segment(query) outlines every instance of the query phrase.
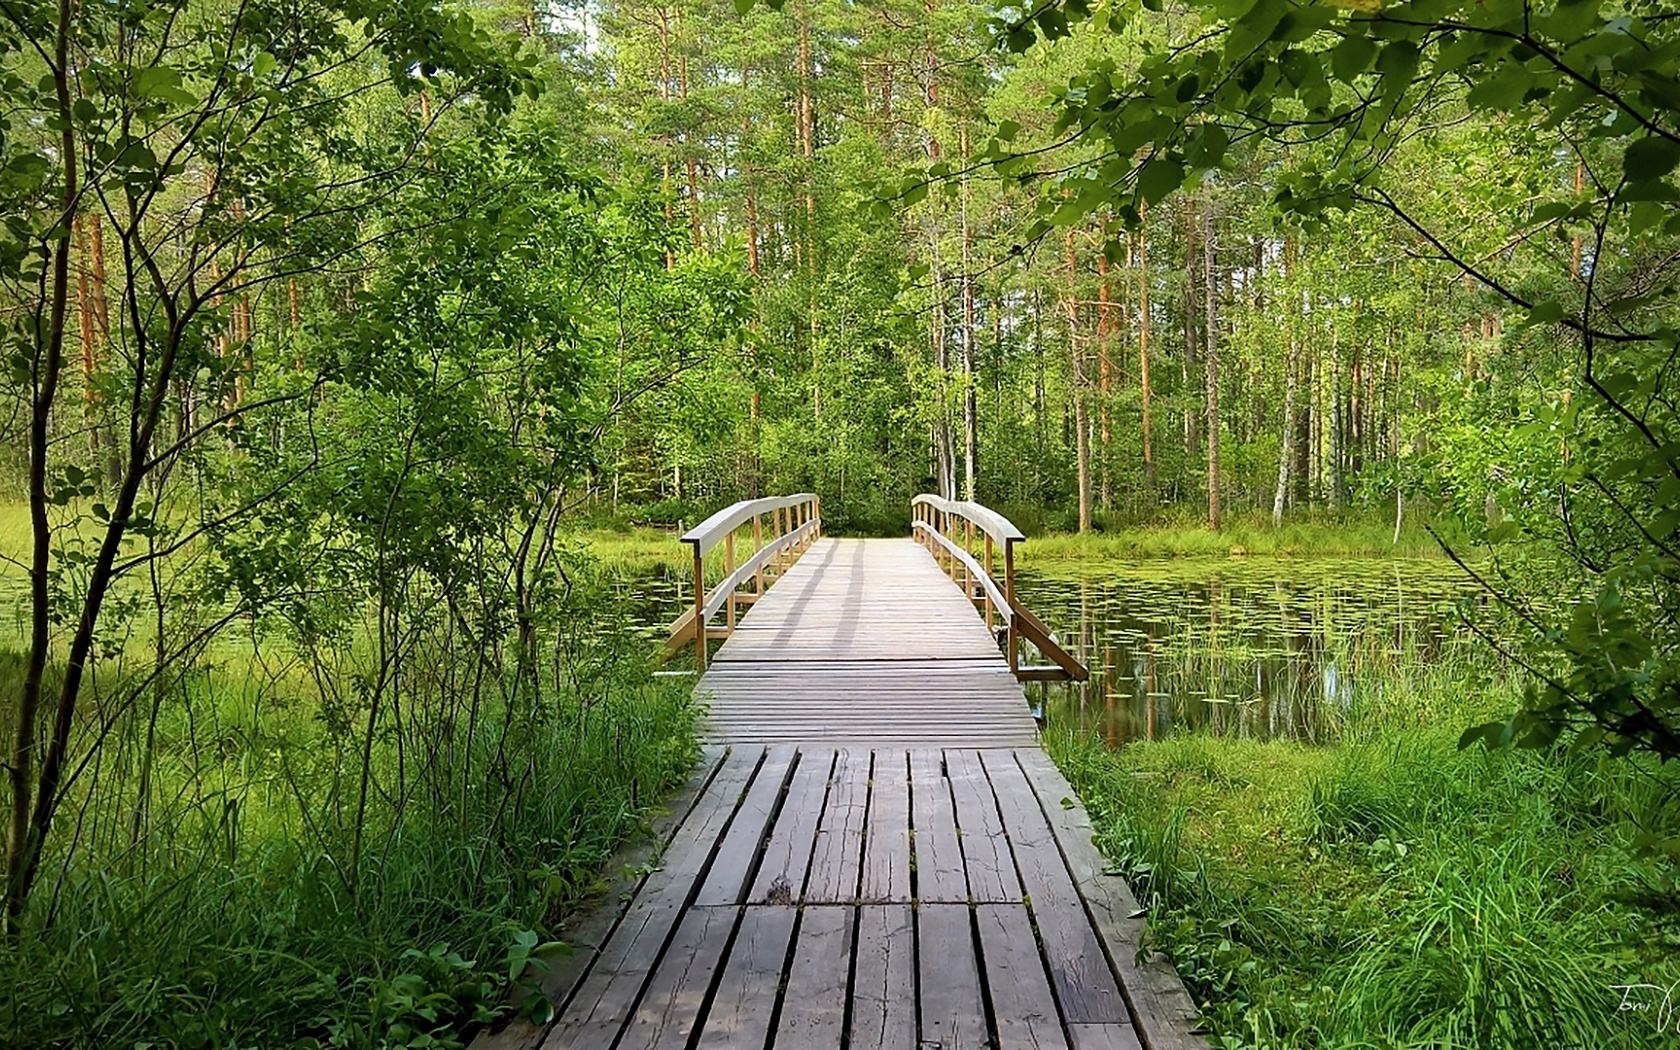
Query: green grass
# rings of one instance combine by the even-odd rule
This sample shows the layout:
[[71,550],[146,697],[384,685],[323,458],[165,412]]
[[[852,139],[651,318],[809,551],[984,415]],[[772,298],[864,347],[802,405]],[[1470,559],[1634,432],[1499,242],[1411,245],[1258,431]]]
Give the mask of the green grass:
[[1105,752],[1090,736],[1052,732],[1050,748],[1093,814],[1100,846],[1125,872],[1150,910],[1153,936],[1176,960],[1222,1046],[1237,1047],[1505,1048],[1671,1046],[1675,1034],[1658,1032],[1655,995],[1648,1012],[1622,1011],[1615,985],[1680,981],[1680,908],[1674,860],[1640,849],[1645,835],[1680,835],[1680,772],[1592,754],[1458,751],[1454,727],[1508,701],[1502,685],[1477,689],[1443,676],[1414,684],[1412,712],[1369,715],[1337,748],[1192,735]]
[[[524,962],[531,945],[565,939],[564,917],[602,887],[606,860],[686,775],[695,757],[692,704],[682,687],[618,682],[588,699],[558,698],[534,722],[489,722],[442,768],[412,779],[417,789],[400,814],[383,794],[369,807],[367,847],[356,864],[347,827],[334,825],[333,813],[350,810],[354,796],[335,789],[334,739],[311,711],[268,702],[259,713],[255,694],[218,675],[191,715],[165,716],[158,729],[156,782],[144,835],[131,844],[119,795],[73,799],[65,814],[83,840],[70,869],[49,874],[18,935],[0,943],[0,1045],[22,1047],[458,1047],[477,1023],[499,1015],[512,989],[511,975],[537,976]],[[377,760],[385,784],[394,782],[392,752],[382,744]]]
[[[1361,515],[1285,523],[1281,528],[1273,528],[1269,520],[1243,519],[1228,522],[1218,533],[1195,521],[1176,521],[1144,526],[1127,526],[1083,535],[1055,532],[1032,536],[1019,550],[1026,564],[1037,562],[1097,558],[1123,559],[1268,556],[1324,557],[1445,558],[1438,541],[1420,526],[1406,525],[1395,544],[1391,519],[1386,522]],[[1442,526],[1442,535],[1462,553],[1474,546],[1460,528]]]
[[[452,1047],[526,997],[516,986],[540,976],[531,948],[567,938],[566,919],[604,887],[612,851],[641,830],[696,757],[695,711],[686,683],[650,679],[647,648],[618,619],[605,581],[622,568],[655,564],[669,539],[652,529],[588,545],[609,553],[571,563],[576,605],[561,617],[566,636],[539,695],[488,672],[479,704],[471,652],[422,648],[383,705],[403,704],[402,723],[383,719],[371,754],[375,778],[364,820],[355,817],[370,655],[360,635],[325,648],[330,689],[320,689],[287,634],[271,625],[259,640],[236,628],[162,694],[153,737],[147,737],[152,693],[125,710],[125,662],[108,657],[80,705],[85,712],[116,713],[103,747],[61,808],[40,881],[18,934],[0,941],[0,1048]],[[23,662],[0,628],[0,735],[9,740]],[[0,506],[0,552],[27,544],[27,516],[19,507]],[[138,772],[144,754],[154,756],[149,789],[140,792]],[[143,641],[127,653],[143,675],[150,655]],[[423,647],[448,644],[441,633],[415,637]]]

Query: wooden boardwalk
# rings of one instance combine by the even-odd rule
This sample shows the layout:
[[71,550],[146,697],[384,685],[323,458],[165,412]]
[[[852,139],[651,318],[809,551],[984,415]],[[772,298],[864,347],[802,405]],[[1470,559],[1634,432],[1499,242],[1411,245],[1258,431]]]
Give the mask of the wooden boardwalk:
[[709,703],[708,731],[713,741],[883,743],[929,746],[1032,746],[1037,735],[1025,698],[993,635],[926,549],[911,539],[820,539],[751,607],[715,655],[695,691]]
[[[1157,954],[1140,953],[1143,910],[1093,846],[1087,814],[1040,746],[1020,687],[975,606],[924,548],[911,540],[815,540],[734,626],[696,688],[710,703],[704,762],[640,856],[618,858],[623,874],[604,905],[559,932],[574,947],[543,985],[556,1014],[543,1025],[522,1020],[479,1037],[474,1050],[1017,1050],[1204,1050],[1194,1007],[1172,965]],[[691,619],[676,630],[710,630]]]

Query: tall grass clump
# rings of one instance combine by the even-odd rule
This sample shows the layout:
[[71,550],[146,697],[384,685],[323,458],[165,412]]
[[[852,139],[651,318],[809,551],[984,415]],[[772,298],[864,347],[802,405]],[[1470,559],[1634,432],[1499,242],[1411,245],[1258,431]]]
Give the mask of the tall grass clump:
[[[330,733],[305,711],[257,711],[232,701],[199,705],[198,725],[170,715],[157,726],[160,752],[142,832],[111,835],[108,823],[130,824],[133,808],[93,793],[80,800],[81,849],[61,859],[54,883],[15,936],[0,942],[0,1043],[20,1047],[459,1046],[471,1023],[499,1016],[515,980],[535,975],[532,948],[565,939],[562,919],[599,884],[605,862],[694,763],[693,712],[685,690],[624,680],[608,683],[592,696],[558,696],[524,726],[492,714],[469,739],[424,758],[433,768],[411,775],[406,799],[380,791],[362,813],[360,853],[355,827],[332,814],[354,809],[343,772],[321,757],[332,752]],[[374,760],[388,783],[396,783],[396,748],[382,743]]]
[[1222,1047],[1543,1048],[1671,1046],[1676,1033],[1660,1027],[1662,991],[1680,980],[1680,909],[1674,857],[1660,845],[1680,837],[1680,771],[1592,754],[1459,750],[1453,708],[1466,720],[1495,700],[1423,675],[1413,682],[1419,704],[1443,717],[1432,729],[1386,705],[1358,713],[1339,744],[1330,747],[1189,735],[1107,751],[1086,734],[1052,731],[1050,748],[1092,812],[1100,846],[1116,861],[1150,911],[1152,936],[1177,962]]
[[[613,569],[557,537],[523,565],[506,563],[481,537],[448,549],[451,523],[433,533],[388,531],[420,548],[413,562],[391,569],[402,550],[356,547],[313,526],[299,535],[330,553],[288,590],[268,591],[248,560],[271,557],[263,547],[219,549],[209,571],[191,568],[152,593],[126,588],[69,743],[73,765],[29,902],[0,944],[0,1046],[38,1048],[461,1047],[479,1024],[548,1006],[533,991],[553,955],[564,950],[566,917],[602,886],[612,852],[640,830],[697,759],[696,713],[686,685],[652,678],[649,648],[630,623]],[[0,647],[0,690],[16,694],[26,661]],[[11,707],[2,707],[0,734],[15,734]],[[49,664],[49,691],[62,676]]]

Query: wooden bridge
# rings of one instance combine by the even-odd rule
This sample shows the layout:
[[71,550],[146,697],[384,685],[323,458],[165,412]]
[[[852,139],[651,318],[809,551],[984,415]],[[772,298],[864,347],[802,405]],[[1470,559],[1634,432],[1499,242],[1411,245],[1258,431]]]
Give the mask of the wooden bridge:
[[[639,855],[619,859],[626,870],[602,907],[561,933],[574,948],[543,984],[554,1016],[484,1033],[474,1045],[483,1050],[628,1050],[738,1048],[745,1050],[1039,1048],[1155,1050],[1204,1047],[1192,1003],[1170,962],[1141,950],[1142,912],[1123,879],[1107,871],[1073,791],[1039,746],[1021,681],[1086,678],[1087,671],[1014,596],[1014,547],[1024,538],[1006,519],[976,504],[918,496],[910,539],[824,539],[817,497],[807,494],[738,503],[683,535],[693,554],[693,603],[671,630],[672,651],[692,646],[708,713],[702,766]],[[737,561],[738,541],[753,552]]]

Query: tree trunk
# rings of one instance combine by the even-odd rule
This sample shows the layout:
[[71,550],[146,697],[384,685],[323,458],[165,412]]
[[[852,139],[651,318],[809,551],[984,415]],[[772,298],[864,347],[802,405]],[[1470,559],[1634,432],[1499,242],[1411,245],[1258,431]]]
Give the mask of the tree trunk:
[[1185,198],[1185,246],[1184,332],[1185,350],[1180,360],[1181,370],[1183,448],[1187,463],[1193,462],[1200,452],[1195,412],[1192,407],[1192,378],[1198,358],[1198,346],[1196,317],[1199,311],[1197,279],[1197,214],[1195,197]]
[[[703,249],[703,240],[698,191],[697,159],[694,154],[692,137],[686,128],[681,136],[686,172],[689,216],[693,246],[697,251]],[[688,99],[688,63],[686,47],[683,40],[679,39],[677,62],[678,88],[678,97],[683,100]],[[683,35],[682,8],[677,7],[677,32],[680,39]]]
[[1204,207],[1202,211],[1202,247],[1206,326],[1205,371],[1207,447],[1207,486],[1209,527],[1215,531],[1221,530],[1221,490],[1219,390],[1216,263],[1217,249],[1213,238],[1211,185],[1204,183]]
[[944,278],[939,266],[936,240],[932,246],[934,262],[930,274],[934,289],[932,323],[930,333],[933,349],[934,363],[938,378],[938,390],[931,435],[934,453],[938,492],[945,499],[956,499],[954,454],[949,413],[949,379],[948,328],[944,290]]
[[[977,459],[978,453],[977,398],[974,362],[976,335],[975,294],[972,261],[973,234],[969,214],[969,185],[965,175],[962,185],[962,209],[961,214],[963,255],[962,259],[963,275],[962,286],[964,323],[963,328],[963,349],[964,499],[977,500]],[[969,150],[968,130],[965,126],[960,137],[962,155],[966,169]]]
[[1142,455],[1146,501],[1152,506],[1154,502],[1155,476],[1152,429],[1152,393],[1150,371],[1150,308],[1149,291],[1150,277],[1147,258],[1147,213],[1144,205],[1140,204],[1140,226],[1137,236],[1138,296],[1138,324],[1140,379]]
[[31,525],[31,642],[16,714],[14,744],[9,765],[12,792],[5,870],[7,927],[23,910],[37,864],[46,823],[31,821],[32,775],[41,695],[50,638],[50,524],[48,516],[47,467],[52,415],[63,359],[64,336],[70,289],[71,222],[80,192],[69,73],[69,47],[72,6],[70,0],[58,0],[53,78],[57,96],[61,162],[64,166],[61,218],[52,240],[50,267],[46,278],[47,314],[32,363],[29,434],[28,495]]
[[[658,15],[660,42],[660,63],[658,92],[661,100],[669,104],[671,97],[671,52],[670,29],[666,13],[662,8]],[[661,135],[662,173],[661,189],[665,200],[664,211],[667,227],[674,222],[674,207],[671,197],[672,165],[671,151],[672,145],[670,136],[668,132]],[[674,254],[668,247],[664,255],[667,270],[674,270],[675,262]]]
[[100,441],[95,384],[96,362],[95,310],[92,302],[91,279],[90,241],[83,216],[78,214],[73,223],[80,263],[77,267],[77,285],[80,355],[83,377],[83,416],[92,460],[97,463],[100,457]]
[[1079,342],[1078,326],[1077,261],[1073,231],[1070,226],[1065,240],[1068,280],[1067,298],[1066,302],[1069,328],[1069,348],[1072,362],[1078,501],[1078,531],[1087,534],[1092,529],[1092,486],[1090,456],[1089,425],[1083,355]]
[[1111,447],[1112,439],[1110,409],[1113,381],[1110,349],[1113,338],[1113,320],[1111,314],[1110,277],[1110,262],[1105,251],[1099,251],[1097,258],[1098,290],[1097,305],[1096,341],[1098,360],[1098,429],[1099,441],[1097,451],[1100,499],[1105,511],[1111,508],[1112,480],[1110,476],[1112,461]]
[[1291,469],[1294,459],[1292,447],[1296,429],[1295,408],[1298,368],[1298,351],[1291,339],[1285,370],[1286,379],[1283,422],[1277,481],[1272,509],[1272,521],[1274,528],[1281,526],[1285,504],[1291,478]]

